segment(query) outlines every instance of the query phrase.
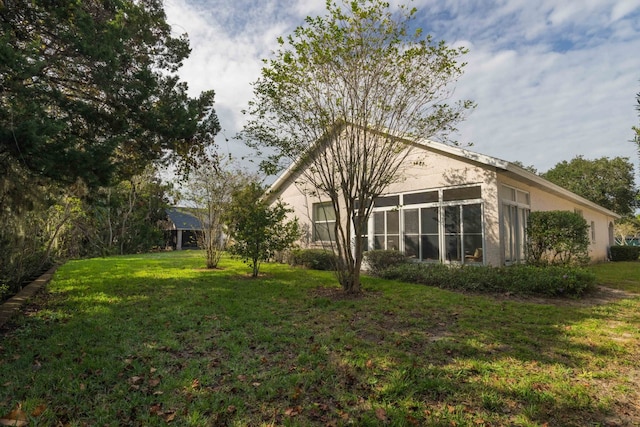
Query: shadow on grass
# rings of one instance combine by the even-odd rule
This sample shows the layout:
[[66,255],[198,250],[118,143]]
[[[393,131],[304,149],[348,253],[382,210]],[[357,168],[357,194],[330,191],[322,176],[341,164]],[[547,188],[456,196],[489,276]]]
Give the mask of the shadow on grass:
[[98,259],[71,263],[60,269],[48,293],[2,336],[0,416],[21,404],[28,413],[43,405],[48,409],[38,416],[38,423],[162,425],[169,420],[181,425],[276,424],[305,425],[381,425],[442,425],[457,424],[575,425],[605,423],[620,417],[620,424],[638,419],[630,403],[635,392],[621,374],[639,374],[631,362],[638,359],[637,301],[589,307],[570,307],[509,301],[366,278],[364,298],[336,300],[318,293],[336,283],[331,273],[291,269],[280,265],[264,265],[265,276],[254,280],[239,279],[247,270],[244,264],[224,259],[224,270],[204,271],[197,253]]

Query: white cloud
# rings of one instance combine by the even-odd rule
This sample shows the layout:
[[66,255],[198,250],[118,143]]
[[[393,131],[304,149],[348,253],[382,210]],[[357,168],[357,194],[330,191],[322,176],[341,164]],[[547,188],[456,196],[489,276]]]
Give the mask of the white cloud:
[[[639,61],[635,52],[640,52],[640,5],[628,0],[591,0],[560,2],[556,0],[448,0],[417,0],[410,4],[419,8],[419,24],[438,39],[469,47],[471,52],[463,59],[469,63],[456,88],[456,97],[474,99],[479,106],[460,127],[460,142],[473,141],[478,152],[510,160],[518,160],[545,170],[560,162],[581,154],[588,158],[622,156],[637,158],[630,128],[639,121],[635,106],[635,94],[640,91]],[[288,35],[307,16],[324,13],[324,0],[296,0],[255,2],[248,0],[227,1],[167,0],[166,7],[169,21],[178,33],[189,32],[193,50],[181,73],[194,94],[210,89],[216,90],[217,111],[227,137],[233,137],[245,121],[240,113],[252,96],[251,83],[259,77],[262,58],[267,58],[276,47],[276,37]],[[221,149],[246,153],[234,143],[218,138]]]

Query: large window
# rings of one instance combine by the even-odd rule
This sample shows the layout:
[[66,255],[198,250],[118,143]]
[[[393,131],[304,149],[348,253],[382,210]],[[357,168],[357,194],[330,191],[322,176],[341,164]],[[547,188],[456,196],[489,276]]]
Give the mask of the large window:
[[313,242],[323,242],[335,241],[335,226],[336,218],[335,211],[331,202],[326,202],[322,203],[317,203],[313,204]]
[[524,262],[526,258],[526,229],[530,208],[530,200],[529,193],[507,186],[503,186],[501,190],[502,206],[502,229],[504,245],[504,260],[506,264]]
[[374,248],[377,249],[400,250],[399,223],[399,210],[389,210],[385,211],[373,212],[374,222]]
[[[380,208],[372,213],[374,249],[396,249],[402,251],[409,257],[416,260],[461,263],[482,263],[484,246],[483,223],[483,214],[480,186],[470,186],[391,196],[387,196],[383,200],[397,200],[397,206],[392,210]],[[376,207],[383,205],[376,203]]]

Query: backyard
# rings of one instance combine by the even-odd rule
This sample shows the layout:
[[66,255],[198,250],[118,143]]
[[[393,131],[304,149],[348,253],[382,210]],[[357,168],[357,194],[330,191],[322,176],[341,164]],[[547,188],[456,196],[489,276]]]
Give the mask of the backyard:
[[582,299],[546,299],[508,295],[477,295],[364,277],[364,296],[352,298],[342,295],[332,273],[300,269],[278,264],[264,264],[259,278],[251,279],[246,264],[224,257],[218,270],[205,270],[202,252],[185,251],[72,261],[59,268],[52,282],[0,332],[0,423],[20,425],[101,426],[177,425],[206,426],[344,425],[439,426],[617,426],[640,425],[640,262],[607,264],[592,267],[605,287]]

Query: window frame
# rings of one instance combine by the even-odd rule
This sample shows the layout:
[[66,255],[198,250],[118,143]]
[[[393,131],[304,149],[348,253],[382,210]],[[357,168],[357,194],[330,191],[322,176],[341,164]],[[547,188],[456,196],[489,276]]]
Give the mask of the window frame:
[[[452,264],[485,265],[485,205],[482,196],[482,183],[473,183],[464,185],[419,190],[421,191],[384,195],[390,197],[398,196],[399,206],[373,208],[371,217],[370,238],[370,247],[375,247],[376,237],[383,236],[380,233],[376,234],[376,217],[384,212],[385,224],[385,249],[388,245],[386,212],[393,210],[398,210],[399,231],[398,238],[398,250],[407,254],[407,238],[411,238],[417,241],[417,252],[414,256],[415,261],[426,262],[434,262]],[[474,254],[464,249],[467,238],[472,235],[478,236],[478,232],[467,235],[464,230],[463,219],[465,206],[478,205],[479,209],[480,238],[481,246],[473,249]],[[459,242],[456,249],[461,254],[455,259],[448,259],[446,248],[447,233],[445,229],[445,211],[452,208],[456,208],[460,220],[454,234]],[[423,212],[427,209],[435,209],[437,234],[432,232],[426,233],[423,222]],[[430,236],[432,241],[436,235],[437,245],[437,259],[425,259],[426,254],[425,245]],[[473,194],[476,190],[479,197],[471,199],[442,200],[446,191],[450,194],[469,192]],[[437,192],[439,198],[435,201],[416,203],[416,194],[424,194]],[[414,226],[410,227],[412,232],[407,232],[407,215],[408,211],[417,211],[417,234]],[[408,196],[408,204],[404,204],[404,196]],[[474,252],[479,252],[479,256]]]
[[[312,243],[331,243],[335,241],[335,232],[336,214],[332,202],[317,202],[312,204]],[[324,240],[319,238],[318,225],[326,226],[328,236],[330,240]],[[321,209],[325,212],[324,219],[319,219],[318,210]],[[329,212],[333,212],[333,219],[327,219],[327,208],[330,208]],[[331,241],[332,235],[334,235]]]

